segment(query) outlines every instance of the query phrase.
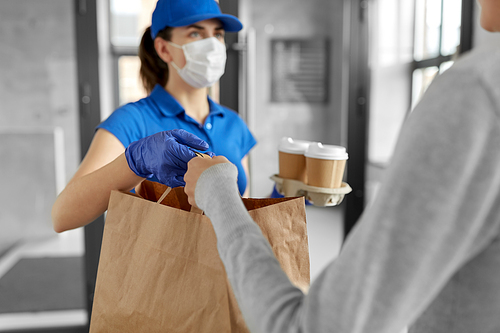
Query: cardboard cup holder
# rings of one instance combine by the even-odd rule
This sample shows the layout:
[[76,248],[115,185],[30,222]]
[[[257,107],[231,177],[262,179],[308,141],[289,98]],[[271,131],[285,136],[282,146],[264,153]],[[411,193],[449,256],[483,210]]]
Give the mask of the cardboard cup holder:
[[325,207],[326,206],[335,206],[340,204],[343,200],[344,196],[352,191],[352,189],[347,183],[343,182],[340,188],[327,188],[311,186],[297,180],[293,179],[282,178],[277,175],[274,175],[270,177],[276,184],[276,188],[278,192],[286,197],[290,197],[303,196],[315,206]]

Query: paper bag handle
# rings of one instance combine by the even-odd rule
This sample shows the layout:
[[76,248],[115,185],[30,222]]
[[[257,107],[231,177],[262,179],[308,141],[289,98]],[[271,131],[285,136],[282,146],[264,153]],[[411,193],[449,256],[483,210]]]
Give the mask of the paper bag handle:
[[161,196],[157,202],[159,205],[163,200],[169,193],[172,189],[171,187],[167,187],[167,188],[163,194]]
[[[172,189],[171,187],[167,187],[167,188],[158,200],[157,202],[159,205],[170,192]],[[203,211],[200,209],[194,206],[191,206],[191,208],[190,212],[198,214],[203,215]]]
[[191,206],[191,208],[190,212],[198,214],[203,215],[204,212],[202,212],[204,211],[198,208],[199,207]]

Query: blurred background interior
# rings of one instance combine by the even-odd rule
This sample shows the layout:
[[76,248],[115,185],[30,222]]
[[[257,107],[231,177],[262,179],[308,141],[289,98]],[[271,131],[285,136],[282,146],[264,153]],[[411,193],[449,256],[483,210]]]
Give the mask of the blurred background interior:
[[[278,143],[283,136],[346,146],[349,154],[345,179],[354,190],[336,207],[307,207],[312,281],[325,265],[336,257],[347,234],[375,194],[388,164],[402,124],[433,78],[448,69],[460,54],[482,44],[500,42],[479,28],[475,0],[273,0],[220,0],[221,11],[238,16],[245,26],[239,34],[227,34],[228,60],[225,76],[211,92],[221,103],[239,112],[259,142],[250,155],[251,197],[264,197],[270,194],[274,184],[270,177],[278,172]],[[144,29],[149,25],[156,0],[1,0],[0,6],[0,178],[5,187],[0,196],[0,332],[87,332],[104,216],[86,228],[57,234],[52,229],[50,212],[53,201],[74,173],[92,138],[95,126],[118,106],[146,95],[139,81],[137,48]]]

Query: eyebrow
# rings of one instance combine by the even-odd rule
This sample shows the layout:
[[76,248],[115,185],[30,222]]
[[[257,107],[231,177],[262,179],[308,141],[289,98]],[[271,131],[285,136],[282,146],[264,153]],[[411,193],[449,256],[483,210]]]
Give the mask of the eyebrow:
[[[194,24],[192,24],[187,27],[187,28],[191,28],[191,27],[201,30],[205,30],[205,28],[201,26]],[[215,30],[224,30],[223,26],[218,26],[220,27],[216,27]]]

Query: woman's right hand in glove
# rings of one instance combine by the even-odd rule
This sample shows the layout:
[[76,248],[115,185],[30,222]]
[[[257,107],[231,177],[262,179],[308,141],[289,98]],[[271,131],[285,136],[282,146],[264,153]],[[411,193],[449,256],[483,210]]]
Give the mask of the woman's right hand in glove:
[[[173,187],[184,186],[185,184],[183,177],[187,170],[187,164],[196,154],[191,148],[204,151],[209,148],[208,143],[196,136],[182,129],[175,129],[173,130],[160,132],[141,139],[132,143],[126,148],[125,153],[126,159],[131,170],[137,175],[144,178],[148,178],[154,175],[162,183],[168,186]],[[213,156],[213,152],[208,152],[207,155]]]

